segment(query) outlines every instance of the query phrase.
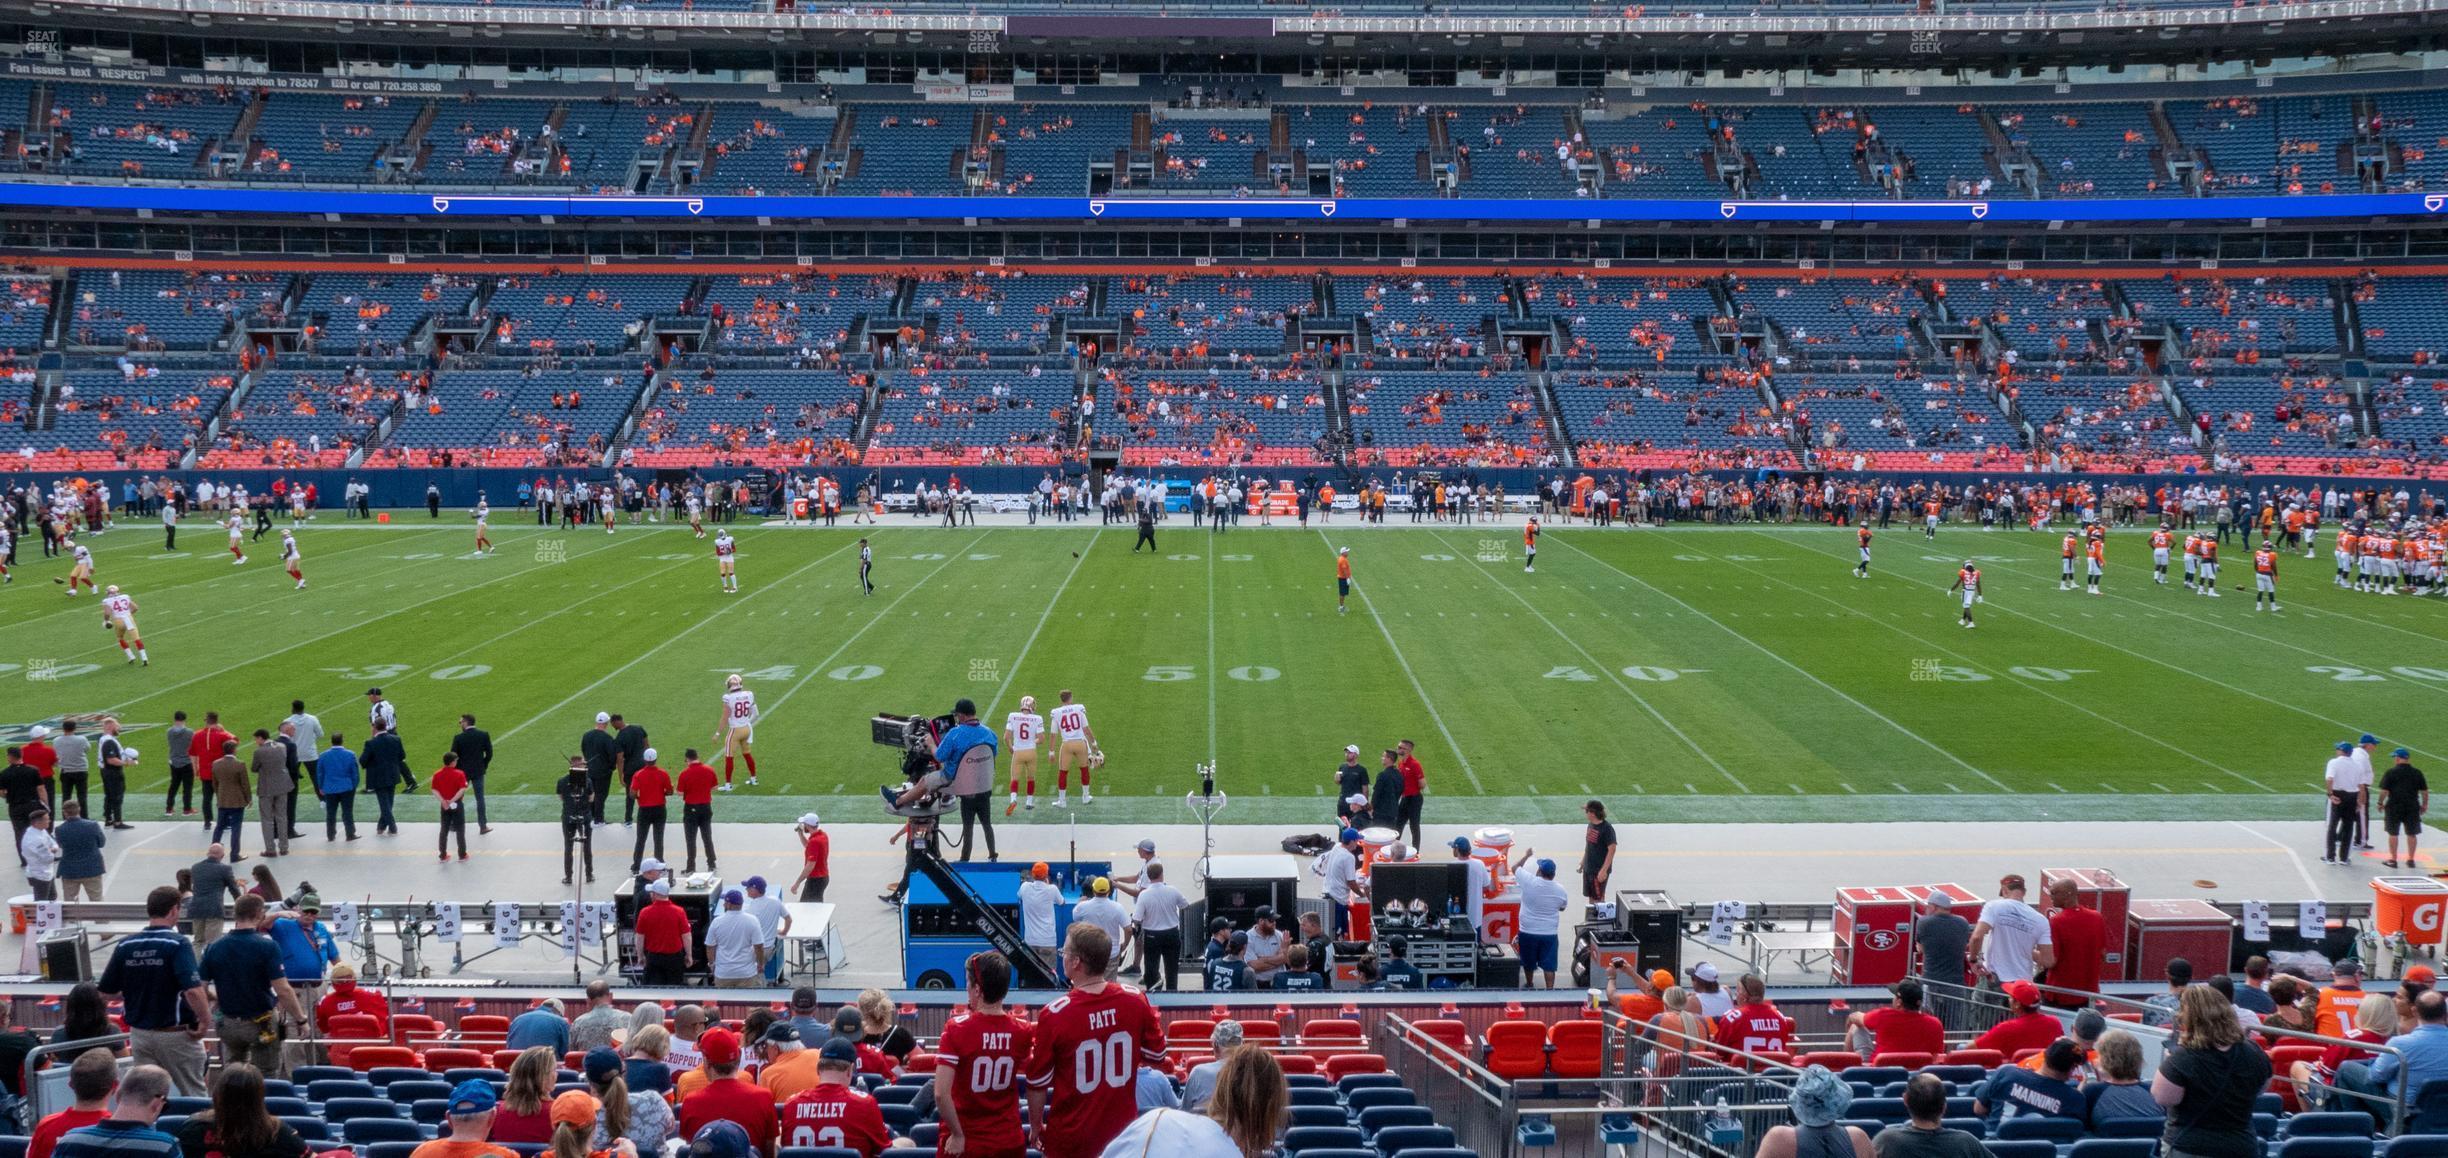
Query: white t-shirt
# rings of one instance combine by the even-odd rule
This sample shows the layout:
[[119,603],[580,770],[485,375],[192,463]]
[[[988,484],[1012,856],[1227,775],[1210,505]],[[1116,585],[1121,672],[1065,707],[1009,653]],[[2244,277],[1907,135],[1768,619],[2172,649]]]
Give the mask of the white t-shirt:
[[1485,894],[1492,881],[1486,863],[1476,858],[1467,858],[1468,876],[1465,901],[1468,920],[1474,931],[1484,928],[1484,914]]
[[2326,768],[2327,783],[2332,790],[2343,793],[2354,793],[2370,785],[2370,775],[2368,768],[2360,765],[2349,754],[2332,757]]
[[1166,883],[1157,882],[1142,890],[1137,899],[1134,911],[1134,921],[1146,932],[1160,932],[1179,928],[1181,913],[1187,902],[1179,890]]
[[1119,902],[1108,896],[1091,898],[1079,902],[1074,908],[1073,921],[1086,923],[1106,932],[1113,944],[1119,945],[1131,917]]
[[2051,944],[2050,926],[2036,909],[2024,902],[2008,898],[1997,898],[1984,904],[1979,920],[1991,928],[1984,947],[1984,964],[2001,982],[2028,981],[2034,978],[2033,951],[2037,946]]
[[1052,947],[1056,945],[1056,908],[1060,898],[1060,890],[1048,882],[1027,879],[1020,884],[1018,896],[1023,923],[1024,943],[1033,947]]
[[1534,875],[1518,879],[1521,903],[1518,929],[1521,933],[1536,935],[1555,935],[1559,933],[1561,916],[1571,903],[1571,894],[1557,881]]
[[1346,846],[1338,845],[1321,856],[1317,863],[1317,870],[1323,881],[1323,893],[1336,904],[1348,904],[1351,898],[1351,887],[1357,875],[1357,861],[1355,856]]
[[2375,783],[2375,774],[2371,755],[2369,751],[2358,745],[2347,754],[2349,759],[2353,761],[2361,778],[2361,783],[2367,786]]
[[785,902],[777,896],[768,893],[762,896],[750,897],[746,901],[742,910],[757,920],[763,935],[765,944],[772,946],[777,940],[782,920],[786,913]]
[[706,928],[705,942],[715,978],[753,977],[757,971],[756,949],[766,943],[765,931],[756,918],[741,910],[727,909],[713,918]]

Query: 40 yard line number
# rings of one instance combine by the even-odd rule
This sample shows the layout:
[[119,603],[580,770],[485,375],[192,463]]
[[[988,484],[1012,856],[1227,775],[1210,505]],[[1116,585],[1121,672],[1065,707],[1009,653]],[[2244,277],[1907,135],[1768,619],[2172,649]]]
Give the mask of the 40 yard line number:
[[[1142,677],[1145,682],[1180,682],[1198,678],[1193,665],[1151,665]],[[1278,668],[1260,665],[1244,665],[1227,669],[1225,674],[1228,678],[1242,682],[1269,682],[1280,678],[1282,674]]]

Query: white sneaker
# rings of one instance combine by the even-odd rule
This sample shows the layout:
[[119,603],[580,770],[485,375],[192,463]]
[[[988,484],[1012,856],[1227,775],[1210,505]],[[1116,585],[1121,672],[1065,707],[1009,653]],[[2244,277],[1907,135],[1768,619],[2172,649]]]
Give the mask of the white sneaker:
[[1033,811],[1035,805],[1035,801],[1033,795],[1027,798],[1023,806],[1024,810]]
[[758,785],[758,780],[752,775],[747,782],[747,786],[753,787]]
[[1093,803],[1093,795],[1085,788],[1083,788],[1082,805]]
[[1067,798],[1059,794],[1054,800],[1050,802],[1050,806],[1054,808],[1068,808]]
[[716,791],[727,793],[734,791],[732,785],[728,783],[718,785]]

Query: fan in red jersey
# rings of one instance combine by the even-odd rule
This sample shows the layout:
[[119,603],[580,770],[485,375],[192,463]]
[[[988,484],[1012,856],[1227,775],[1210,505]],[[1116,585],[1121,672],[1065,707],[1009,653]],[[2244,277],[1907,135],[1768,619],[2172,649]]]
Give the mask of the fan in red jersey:
[[1024,1072],[1039,1096],[1031,1099],[1031,1120],[1045,1158],[1095,1158],[1137,1115],[1136,1079],[1139,1065],[1162,1066],[1165,1062],[1164,1033],[1151,1006],[1138,988],[1106,979],[1113,947],[1107,933],[1088,924],[1076,923],[1069,928],[1062,962],[1073,989],[1044,1007]]
[[1018,1066],[1029,1056],[1033,1035],[1032,1026],[1005,1013],[1003,1003],[1011,981],[1011,964],[998,952],[975,953],[967,962],[968,1008],[947,1021],[938,1046],[935,1079],[936,1103],[941,1109],[940,1152],[965,1158],[1021,1158],[1027,1151],[1021,1120]]
[[858,1068],[858,1054],[851,1042],[837,1038],[826,1043],[819,1055],[817,1084],[802,1091],[781,1104],[779,1111],[781,1145],[785,1147],[846,1147],[856,1150],[866,1158],[876,1158],[893,1140],[875,1097],[850,1085]]

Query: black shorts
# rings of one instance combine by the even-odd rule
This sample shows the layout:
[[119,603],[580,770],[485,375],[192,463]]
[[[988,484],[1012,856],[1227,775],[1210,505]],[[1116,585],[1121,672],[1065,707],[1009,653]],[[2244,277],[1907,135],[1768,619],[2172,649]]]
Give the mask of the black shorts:
[[2422,832],[2423,822],[2420,813],[2399,813],[2392,811],[2385,815],[2384,820],[2385,831],[2390,835],[2415,836]]

